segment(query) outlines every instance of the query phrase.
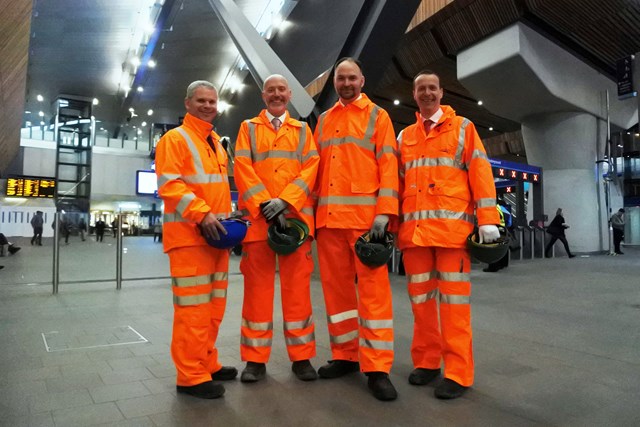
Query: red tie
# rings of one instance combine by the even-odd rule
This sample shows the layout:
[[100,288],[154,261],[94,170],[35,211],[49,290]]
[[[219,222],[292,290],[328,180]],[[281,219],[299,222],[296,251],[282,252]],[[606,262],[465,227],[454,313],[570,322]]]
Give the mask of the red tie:
[[423,122],[424,124],[425,133],[428,135],[432,124],[432,121],[430,120],[426,120]]
[[279,118],[275,117],[277,118],[272,119],[271,123],[276,131],[277,132],[281,126],[281,122]]

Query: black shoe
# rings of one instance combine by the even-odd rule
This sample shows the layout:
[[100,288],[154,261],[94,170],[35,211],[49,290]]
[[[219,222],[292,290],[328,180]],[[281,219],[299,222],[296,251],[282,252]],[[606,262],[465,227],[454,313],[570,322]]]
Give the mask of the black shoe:
[[317,379],[318,375],[309,360],[302,360],[293,362],[292,366],[292,370],[298,379],[305,381],[312,381]]
[[332,360],[318,369],[318,373],[321,378],[330,379],[337,378],[345,375],[349,373],[359,371],[359,363],[357,362],[345,360]]
[[266,365],[263,363],[247,362],[246,366],[241,375],[241,382],[249,383],[256,382],[265,378],[266,372]]
[[569,258],[573,258],[577,255],[571,254],[569,254],[568,256]]
[[409,383],[413,385],[426,385],[432,381],[440,375],[440,369],[436,369],[416,368],[411,373],[408,378]]
[[238,370],[234,367],[227,366],[223,366],[221,369],[216,372],[211,374],[212,380],[217,381],[225,381],[232,380],[236,378],[238,374]]
[[381,372],[367,372],[366,374],[368,377],[368,387],[372,390],[373,394],[378,400],[385,401],[395,400],[397,397],[397,392],[395,388],[391,382],[387,373]]
[[208,399],[214,399],[223,396],[225,391],[224,387],[220,384],[213,383],[213,381],[208,381],[206,382],[192,386],[181,386],[177,385],[176,388],[178,393],[183,393],[191,395],[199,398]]
[[485,268],[481,271],[486,272],[497,272],[498,270],[499,269]]
[[0,270],[4,268],[4,266],[0,266]]
[[434,395],[439,399],[454,399],[462,396],[468,388],[459,384],[451,379],[446,378],[435,388]]
[[614,252],[618,255],[623,255],[624,253],[620,251],[619,251]]
[[12,245],[8,247],[8,252],[12,255],[18,252],[21,248],[22,247],[17,247]]

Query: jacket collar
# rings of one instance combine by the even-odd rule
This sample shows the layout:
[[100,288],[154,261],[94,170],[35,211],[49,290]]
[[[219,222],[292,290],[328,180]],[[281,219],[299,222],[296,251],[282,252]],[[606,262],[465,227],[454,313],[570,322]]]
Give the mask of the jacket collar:
[[[183,125],[196,133],[204,139],[206,139],[212,133],[213,127],[211,123],[204,121],[194,116],[187,112],[183,121]],[[214,133],[216,136],[218,135]]]
[[[262,124],[266,125],[271,126],[271,120],[268,118],[266,109],[263,109],[258,116],[254,117],[255,118],[250,119],[250,122],[258,124]],[[286,113],[286,119],[283,121],[282,126],[286,124],[296,127],[301,127],[300,122],[292,118],[291,117],[288,111]]]
[[371,102],[370,100],[365,93],[361,93],[358,99],[346,105],[344,105],[338,100],[334,106],[334,107],[343,108],[347,108],[352,105],[357,108],[362,110],[366,108]]

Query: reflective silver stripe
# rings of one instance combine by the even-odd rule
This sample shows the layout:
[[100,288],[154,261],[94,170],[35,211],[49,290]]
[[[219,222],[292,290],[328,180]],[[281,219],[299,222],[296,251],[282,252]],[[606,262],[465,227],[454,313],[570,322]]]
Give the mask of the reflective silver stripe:
[[300,178],[296,178],[292,183],[297,186],[308,196],[310,193],[310,191],[308,187],[306,182],[302,179]]
[[402,145],[403,139],[404,128],[399,134],[397,138],[398,151],[399,153]]
[[226,298],[226,289],[214,289],[209,293],[195,295],[183,296],[178,296],[174,295],[173,300],[174,304],[182,306],[189,306],[208,303],[214,298]]
[[272,343],[272,339],[270,338],[261,339],[257,338],[250,338],[243,336],[241,336],[241,344],[246,346],[253,347],[271,347]]
[[468,119],[464,118],[461,124],[459,136],[458,145],[456,153],[455,158],[456,163],[458,164],[460,168],[464,168],[467,166],[462,164],[462,155],[465,145],[465,141],[466,127],[471,123]]
[[285,337],[286,346],[287,345],[300,345],[309,343],[315,341],[315,336],[313,332],[312,333],[299,337]]
[[358,338],[358,333],[357,329],[342,335],[335,336],[331,335],[330,338],[330,342],[336,344],[342,344],[353,340]]
[[396,156],[396,152],[394,147],[390,146],[384,146],[377,152],[376,157],[378,159],[379,159],[385,154],[391,154],[395,156]]
[[278,159],[297,160],[301,157],[295,152],[284,150],[270,150],[265,152],[259,153],[252,153],[252,159],[254,163],[255,163],[269,159]]
[[241,323],[241,325],[255,331],[268,331],[273,329],[273,322],[253,322],[249,321],[244,318],[242,318]]
[[488,157],[485,152],[482,151],[478,149],[477,149],[472,152],[472,159],[483,159],[488,161]]
[[392,189],[385,188],[381,188],[378,192],[378,197],[391,197],[398,198],[398,193],[396,190]]
[[377,202],[377,196],[370,196],[324,196],[319,198],[318,205],[319,206],[334,204],[347,205],[376,206]]
[[183,215],[186,209],[190,203],[194,200],[196,196],[192,193],[187,193],[182,196],[176,207],[176,211]]
[[249,120],[246,120],[247,126],[248,124],[249,136],[250,145],[251,157],[252,161],[255,162],[255,157],[257,153],[257,145],[256,140],[255,129],[256,125]]
[[[369,120],[366,131],[365,132],[363,140],[366,142],[370,142],[372,138],[375,131],[375,125],[380,108],[376,105],[375,104],[370,114]],[[375,144],[373,147],[375,148]]]
[[449,157],[439,157],[435,158],[422,158],[413,160],[404,164],[404,171],[419,167],[434,167],[441,166],[454,167],[460,169],[466,169],[460,163]]
[[227,292],[227,290],[225,289],[213,289],[211,293],[211,297],[214,298],[226,298]]
[[355,309],[332,315],[327,315],[327,319],[328,323],[333,324],[335,324],[349,319],[353,319],[358,317],[358,313],[357,309]]
[[178,179],[182,176],[178,174],[163,174],[157,178],[157,182],[158,188],[163,187],[161,186],[167,183],[167,182],[173,180]]
[[438,294],[438,289],[434,289],[424,294],[413,295],[409,295],[410,301],[414,304],[419,304],[424,303],[428,300],[436,298]]
[[438,279],[443,281],[454,282],[466,282],[470,281],[470,273],[454,272],[438,272]]
[[301,122],[300,121],[301,125],[299,136],[299,142],[297,150],[297,155],[300,160],[301,160],[304,149],[306,142],[306,128],[307,124],[305,122]]
[[413,212],[407,213],[403,215],[403,221],[423,220],[428,219],[443,219],[462,220],[474,224],[474,217],[464,212],[458,212],[447,210],[422,210],[424,211]]
[[393,328],[393,320],[391,319],[374,320],[370,319],[365,319],[359,318],[359,322],[361,326],[370,329]]
[[235,151],[235,158],[241,157],[250,158],[251,154],[251,151],[247,149],[241,149]]
[[362,139],[357,138],[353,136],[346,136],[342,137],[336,138],[331,138],[320,143],[323,148],[330,146],[338,146],[346,144],[353,144],[367,151],[374,153],[375,146],[370,140]]
[[[214,274],[194,276],[188,277],[172,277],[172,286],[181,287],[189,287],[209,284],[213,282],[215,275],[224,275],[224,279],[226,279],[226,273],[214,273]],[[222,280],[221,278],[217,280]]]
[[408,283],[420,283],[425,282],[432,279],[436,277],[436,276],[435,272],[427,272],[425,273],[415,274],[411,275],[407,275]]
[[311,207],[303,207],[300,212],[306,215],[313,216],[314,216],[314,209]]
[[243,193],[242,198],[244,201],[248,201],[252,197],[257,194],[261,192],[266,190],[266,188],[263,183],[259,183],[248,189]]
[[182,179],[185,182],[191,184],[203,184],[214,183],[227,182],[229,178],[225,175],[217,173],[212,174],[196,175],[191,175],[183,176]]
[[393,350],[393,342],[391,341],[371,340],[363,338],[360,338],[359,343],[360,346],[377,350]]
[[440,297],[440,302],[443,303],[459,305],[469,304],[470,302],[470,296],[443,294],[441,292]]
[[300,321],[290,322],[284,322],[284,330],[287,331],[297,329],[303,329],[313,325],[313,318],[314,317],[310,316],[308,318]]
[[193,162],[195,170],[197,175],[205,175],[205,171],[203,163],[199,152],[196,146],[191,138],[185,130],[181,127],[176,127],[177,131],[183,136],[188,146],[193,158]]
[[476,201],[477,208],[481,208],[492,207],[496,205],[496,200],[493,198],[481,198]]
[[164,214],[163,215],[163,223],[165,224],[175,222],[190,222],[182,217],[180,214],[176,213],[166,213]]
[[309,151],[302,159],[302,161],[303,163],[307,161],[311,158],[317,156],[318,156],[318,154],[317,150],[313,149],[315,150],[309,150]]
[[317,127],[318,131],[318,143],[319,145],[322,140],[322,136],[323,122],[328,112],[329,111],[326,111],[320,115],[318,121]]

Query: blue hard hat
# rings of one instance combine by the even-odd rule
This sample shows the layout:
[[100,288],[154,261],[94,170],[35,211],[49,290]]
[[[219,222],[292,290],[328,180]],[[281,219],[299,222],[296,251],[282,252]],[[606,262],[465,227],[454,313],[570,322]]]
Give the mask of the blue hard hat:
[[203,235],[208,244],[213,247],[220,249],[230,249],[238,245],[242,242],[246,235],[248,227],[250,224],[249,222],[241,219],[223,219],[219,221],[227,231],[227,235],[221,234],[219,240],[215,240]]

